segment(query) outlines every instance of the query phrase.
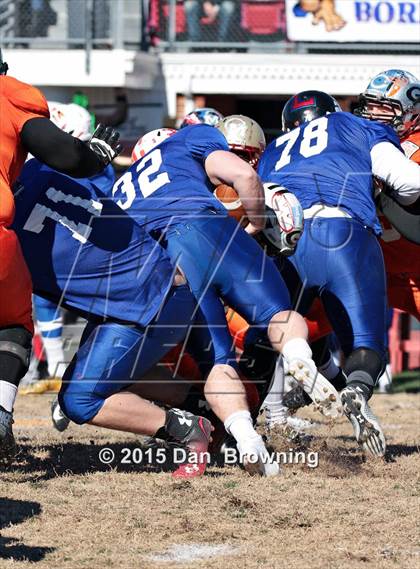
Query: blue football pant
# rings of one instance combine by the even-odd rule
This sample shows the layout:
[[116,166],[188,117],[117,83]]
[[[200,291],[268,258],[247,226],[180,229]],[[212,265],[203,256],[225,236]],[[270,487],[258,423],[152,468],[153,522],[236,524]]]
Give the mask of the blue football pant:
[[181,342],[189,333],[190,328],[194,321],[195,300],[186,286],[173,287],[160,312],[146,329],[112,322],[101,323],[89,322],[82,337],[79,349],[65,373],[61,390],[59,394],[59,402],[65,414],[75,423],[82,424],[87,422],[97,415],[107,398],[127,388],[154,366],[168,351]]
[[198,308],[208,327],[212,339],[215,363],[235,365],[235,352],[232,339],[228,329],[222,299],[252,325],[265,329],[274,315],[291,307],[288,290],[272,259],[266,256],[262,249],[243,229],[233,218],[206,210],[205,215],[177,224],[167,232],[167,250],[173,264],[177,264],[184,274],[197,301]]
[[279,261],[279,266],[290,291],[293,291],[296,308],[301,314],[306,315],[315,297],[320,297],[335,333],[346,356],[356,349],[361,347],[373,349],[382,357],[385,350],[384,342],[386,326],[386,283],[383,256],[376,236],[355,220],[342,218],[316,218],[305,221],[305,230],[298,244],[295,254],[286,260]]

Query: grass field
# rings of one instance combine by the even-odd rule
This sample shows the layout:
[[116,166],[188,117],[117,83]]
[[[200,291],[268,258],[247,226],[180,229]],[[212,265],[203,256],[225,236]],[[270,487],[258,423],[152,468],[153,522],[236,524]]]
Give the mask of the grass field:
[[[419,450],[417,445],[420,423],[420,396],[415,394],[375,395],[373,407],[382,419],[389,449],[387,460],[365,460],[353,441],[350,424],[343,418],[333,426],[322,420],[306,450],[318,453],[319,464],[316,469],[300,464],[285,464],[282,475],[274,479],[251,478],[237,467],[210,467],[205,477],[191,481],[176,481],[166,472],[158,472],[156,466],[121,465],[112,467],[101,465],[97,454],[104,447],[110,447],[118,457],[140,445],[134,436],[85,427],[71,427],[64,434],[55,433],[49,425],[50,395],[18,397],[15,431],[21,450],[16,466],[0,473],[0,567],[21,569],[30,567],[62,569],[115,567],[127,569],[174,567],[178,568],[325,569],[346,567],[367,569],[418,568],[420,564],[419,521]],[[273,447],[281,452],[294,447],[281,437],[273,437]]]

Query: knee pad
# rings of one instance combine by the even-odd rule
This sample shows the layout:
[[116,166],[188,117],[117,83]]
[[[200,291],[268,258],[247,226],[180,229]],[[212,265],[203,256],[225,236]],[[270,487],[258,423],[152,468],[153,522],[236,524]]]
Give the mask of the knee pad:
[[348,378],[352,372],[361,371],[369,375],[372,380],[372,388],[375,386],[377,381],[385,369],[386,363],[385,354],[382,355],[375,351],[369,348],[359,348],[354,350],[347,359],[343,369]]
[[18,386],[20,380],[26,373],[29,367],[30,358],[32,346],[32,334],[25,328],[21,326],[14,326],[0,329],[0,379],[1,379]]
[[245,345],[244,351],[240,359],[239,365],[239,369],[245,378],[254,382],[258,392],[261,401],[263,401],[268,391],[275,369],[278,356],[278,352],[273,349],[267,337],[261,337],[254,342]]
[[99,412],[104,403],[105,399],[99,396],[95,391],[95,387],[93,383],[89,381],[82,381],[72,380],[75,370],[77,361],[75,357],[68,367],[63,377],[62,386],[58,398],[59,404],[64,414],[73,422],[80,425],[87,423]]
[[60,406],[64,414],[73,422],[80,425],[87,423],[95,417],[103,405],[105,400],[91,391],[71,390],[61,390],[58,398]]

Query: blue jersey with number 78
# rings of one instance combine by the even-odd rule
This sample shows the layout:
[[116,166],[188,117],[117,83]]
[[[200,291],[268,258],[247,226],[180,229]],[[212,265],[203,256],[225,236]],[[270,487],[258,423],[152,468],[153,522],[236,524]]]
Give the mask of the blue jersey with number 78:
[[381,234],[381,229],[376,213],[372,174],[371,150],[377,143],[390,142],[399,148],[399,139],[393,130],[388,126],[363,119],[345,112],[337,112],[313,120],[279,137],[268,146],[259,162],[258,173],[264,182],[273,182],[283,186],[296,195],[304,210],[316,204],[341,208],[364,225],[374,230],[376,234]]

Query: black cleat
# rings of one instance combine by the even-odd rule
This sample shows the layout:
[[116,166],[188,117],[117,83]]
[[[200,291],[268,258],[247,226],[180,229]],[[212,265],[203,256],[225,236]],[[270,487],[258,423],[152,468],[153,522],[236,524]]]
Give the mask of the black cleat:
[[16,445],[14,437],[12,428],[13,422],[13,416],[12,412],[8,412],[0,405],[0,462],[8,462],[15,456],[16,452]]

